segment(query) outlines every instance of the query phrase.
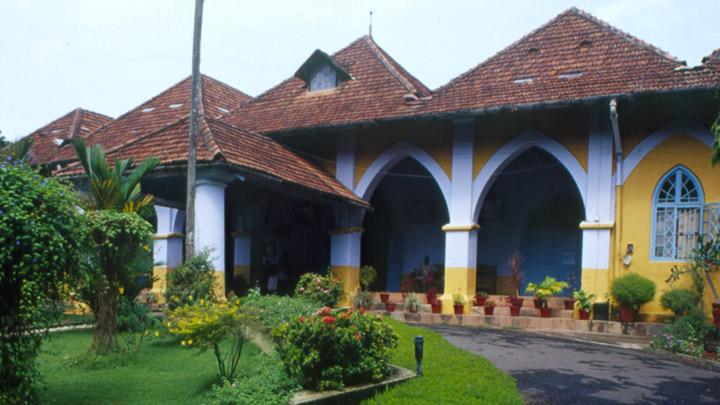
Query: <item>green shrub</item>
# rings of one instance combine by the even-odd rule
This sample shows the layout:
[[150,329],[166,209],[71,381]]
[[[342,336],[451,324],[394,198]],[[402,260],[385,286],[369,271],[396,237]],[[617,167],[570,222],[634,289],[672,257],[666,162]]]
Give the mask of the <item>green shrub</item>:
[[331,307],[335,305],[342,295],[342,283],[336,277],[331,274],[327,276],[323,276],[315,273],[306,273],[301,276],[296,286],[295,291],[296,296],[304,297],[313,301],[321,303],[321,305]]
[[694,291],[688,289],[674,288],[663,293],[660,301],[663,308],[671,311],[678,317],[688,314],[693,308],[699,307],[700,301],[699,295]]
[[38,403],[37,383],[40,379],[35,360],[43,337],[42,333],[31,332],[47,325],[45,309],[64,298],[67,291],[66,285],[75,285],[82,274],[80,264],[87,245],[86,222],[77,208],[80,202],[76,199],[74,190],[54,178],[45,178],[24,163],[8,158],[0,162],[0,294],[0,403]]
[[168,273],[167,280],[168,285],[165,294],[167,304],[170,310],[172,309],[201,300],[214,300],[215,282],[215,271],[212,264],[209,250],[203,250],[192,258]]
[[272,295],[246,297],[243,304],[258,309],[260,321],[265,329],[269,331],[282,324],[298,318],[300,316],[309,316],[316,312],[322,305],[318,303],[302,297],[292,297]]
[[701,357],[704,352],[704,341],[705,337],[713,328],[703,312],[700,308],[694,307],[689,310],[687,314],[677,318],[652,339],[652,347],[659,349]]
[[283,404],[288,403],[292,396],[300,387],[296,380],[287,376],[283,364],[274,354],[260,354],[247,361],[243,368],[239,371],[235,381],[231,382],[226,380],[222,384],[214,385],[209,394],[211,403],[225,405],[245,404],[268,405]]
[[642,305],[650,301],[654,298],[656,287],[652,281],[636,273],[631,273],[613,280],[611,287],[611,293],[614,299],[621,305],[629,306],[637,310]]
[[373,266],[365,265],[360,268],[359,280],[360,284],[362,290],[367,291],[370,285],[376,280],[377,276],[377,271]]
[[349,385],[381,380],[388,374],[390,357],[393,349],[397,347],[398,337],[394,330],[378,316],[367,314],[362,311],[343,311],[333,314],[331,308],[325,307],[315,315],[308,317],[300,317],[276,329],[274,336],[278,353],[289,374],[297,379],[303,387],[322,390],[340,388]]
[[420,302],[419,298],[416,294],[411,292],[408,295],[405,299],[404,304],[404,309],[409,312],[414,313],[415,313],[419,312],[420,306]]
[[364,308],[368,309],[372,309],[374,304],[374,296],[372,292],[368,291],[359,291],[356,295],[354,304],[356,309]]

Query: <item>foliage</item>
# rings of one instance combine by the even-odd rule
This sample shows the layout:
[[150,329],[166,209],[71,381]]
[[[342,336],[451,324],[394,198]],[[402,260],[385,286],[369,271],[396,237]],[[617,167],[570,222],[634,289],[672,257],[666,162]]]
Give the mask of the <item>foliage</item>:
[[387,322],[396,330],[400,338],[399,345],[392,358],[392,363],[413,370],[415,366],[414,337],[420,335],[424,337],[423,377],[415,378],[381,392],[366,403],[373,404],[393,405],[410,404],[416,405],[429,404],[523,404],[524,400],[517,388],[515,379],[504,373],[484,357],[469,352],[452,345],[438,333],[424,328],[411,326],[388,318]]
[[482,297],[483,298],[487,298],[489,296],[486,292],[480,291],[479,290],[476,294],[476,296]]
[[652,300],[655,294],[656,288],[654,283],[650,280],[636,273],[629,273],[627,275],[614,279],[611,285],[611,293],[615,301],[621,305],[628,306],[638,310],[640,306]]
[[0,403],[37,402],[36,383],[40,380],[35,361],[43,335],[32,330],[44,327],[47,323],[43,316],[45,308],[63,299],[67,290],[64,285],[74,285],[81,274],[79,263],[85,248],[85,221],[77,209],[78,200],[74,196],[73,190],[56,179],[45,179],[26,164],[6,158],[0,165],[0,263],[2,267],[0,274],[0,377]]
[[211,403],[223,405],[246,404],[271,405],[288,403],[292,396],[300,387],[297,381],[286,374],[282,363],[274,353],[269,355],[260,354],[250,359],[245,363],[246,367],[240,370],[234,382],[226,381],[218,385],[214,385],[210,392],[209,396]]
[[26,137],[13,142],[6,142],[3,137],[0,141],[0,159],[4,161],[21,162],[21,161],[28,162],[32,147],[34,143],[34,139]]
[[687,314],[677,318],[670,324],[663,329],[652,341],[652,347],[659,349],[701,357],[704,352],[704,337],[713,329],[713,325],[709,323],[703,311],[697,307],[689,310]]
[[420,306],[420,301],[416,293],[409,293],[407,297],[405,299],[404,304],[405,310],[412,313],[416,313],[419,312]]
[[576,299],[576,305],[581,309],[588,313],[591,311],[595,294],[591,293],[588,293],[583,290],[579,290],[574,292],[572,297]]
[[535,297],[543,301],[543,305],[546,306],[548,298],[561,292],[568,287],[568,283],[563,281],[559,281],[552,277],[546,276],[541,283],[537,284],[530,282],[526,288],[526,292],[536,295]]
[[711,164],[714,166],[720,162],[720,114],[718,116],[712,125],[711,130],[714,134],[714,140],[712,149],[711,160]]
[[[704,297],[706,281],[708,281],[716,303],[720,302],[720,299],[710,277],[710,273],[720,271],[720,238],[706,240],[700,239],[697,248],[693,250],[693,253],[689,260],[682,267],[674,266],[671,269],[671,273],[666,282],[672,286],[677,281],[684,275],[689,275],[692,281],[693,288],[699,297]],[[701,298],[700,305],[704,307],[704,302]]]
[[359,279],[360,285],[362,290],[367,291],[370,285],[375,281],[377,277],[377,271],[373,266],[365,265],[360,268],[359,273]]
[[167,289],[165,293],[166,303],[171,310],[184,305],[190,304],[201,299],[206,300],[215,300],[215,283],[216,285],[215,272],[211,259],[209,250],[203,250],[192,258],[184,262],[172,271],[168,272],[167,279]]
[[488,308],[496,306],[495,300],[489,299],[485,301],[484,306]]
[[264,295],[266,296],[248,297],[244,300],[243,304],[257,309],[260,321],[265,329],[269,331],[282,324],[288,322],[301,316],[310,316],[319,309],[322,305],[318,303],[302,297],[290,297],[274,295]]
[[689,289],[674,288],[663,293],[660,300],[662,307],[667,310],[670,310],[678,317],[686,315],[694,308],[700,308],[700,297],[697,292]]
[[122,295],[119,300],[117,331],[121,333],[121,337],[124,341],[126,348],[130,349],[136,353],[150,331],[160,326],[160,321],[151,312],[150,308],[146,305],[130,298],[126,296]]
[[324,276],[314,273],[305,273],[300,278],[295,289],[295,295],[303,297],[318,302],[324,306],[334,306],[341,297],[343,292],[341,281],[331,274]]
[[374,304],[374,294],[369,291],[359,291],[356,295],[354,304],[356,309],[363,308],[372,309]]
[[457,305],[457,306],[466,304],[466,299],[464,295],[460,293],[456,293],[452,295],[453,303],[453,305]]
[[290,375],[298,379],[303,387],[322,390],[331,389],[338,389],[348,385],[380,380],[388,374],[391,351],[397,346],[398,338],[394,331],[378,316],[367,314],[363,311],[344,311],[334,314],[330,307],[323,307],[317,314],[307,317],[300,317],[275,329],[274,336],[278,353]]
[[[230,381],[234,379],[242,352],[250,331],[257,321],[257,311],[250,307],[240,305],[240,299],[224,300],[214,302],[201,299],[196,303],[176,308],[167,314],[167,324],[169,332],[181,338],[180,345],[192,348],[197,348],[202,351],[212,348],[217,361],[220,376]],[[223,350],[221,343],[226,339],[232,340],[229,348]]]

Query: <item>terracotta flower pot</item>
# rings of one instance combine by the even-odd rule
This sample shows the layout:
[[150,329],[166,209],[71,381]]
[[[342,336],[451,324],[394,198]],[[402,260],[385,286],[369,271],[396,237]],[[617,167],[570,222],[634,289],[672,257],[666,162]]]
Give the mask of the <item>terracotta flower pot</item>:
[[437,297],[437,295],[433,293],[429,293],[427,294],[426,295],[426,302],[430,304],[431,304],[436,301]]
[[387,313],[388,312],[394,312],[396,307],[396,304],[391,302],[386,302],[385,304]]
[[489,297],[485,296],[476,295],[475,300],[475,306],[480,306],[480,307],[484,306],[484,305],[488,298]]
[[581,320],[589,320],[590,313],[582,309],[579,309],[578,313],[580,321]]
[[432,314],[440,314],[442,311],[442,306],[440,301],[435,301],[431,303]]
[[522,307],[523,305],[524,300],[523,298],[519,298],[514,296],[510,296],[509,298],[508,296],[508,302],[510,302],[511,306]]
[[574,309],[574,305],[576,301],[575,299],[565,299],[564,302],[564,306],[565,310],[572,310]]
[[543,308],[543,300],[538,298],[533,298],[534,306],[536,309],[540,309]]
[[511,306],[510,309],[510,314],[515,317],[519,316],[521,307],[519,306]]
[[385,304],[386,303],[388,302],[389,298],[389,294],[387,293],[381,293],[380,296],[381,302]]
[[620,314],[620,318],[621,322],[635,322],[636,318],[636,312],[633,308],[628,306],[622,305],[619,310]]
[[463,315],[464,311],[464,305],[453,305],[453,307],[455,315]]
[[542,318],[547,318],[551,317],[551,309],[547,307],[544,307],[540,308],[540,313]]
[[486,316],[490,316],[493,315],[494,311],[494,306],[490,307],[484,307],[484,313]]

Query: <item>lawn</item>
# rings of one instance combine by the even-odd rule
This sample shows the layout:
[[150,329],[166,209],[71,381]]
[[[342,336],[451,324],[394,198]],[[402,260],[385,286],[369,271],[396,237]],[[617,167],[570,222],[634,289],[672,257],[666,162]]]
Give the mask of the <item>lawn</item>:
[[[91,341],[91,332],[86,330],[55,333],[45,343],[39,361],[45,384],[42,398],[44,402],[58,404],[93,404],[102,403],[125,404],[183,404],[208,403],[208,390],[217,380],[217,368],[213,354],[209,352],[201,353],[182,348],[175,342],[156,340],[146,342],[139,353],[117,366],[90,367],[76,362],[87,350]],[[393,358],[393,363],[414,370],[415,366],[413,337],[422,334],[425,339],[424,376],[396,386],[366,402],[371,404],[482,403],[523,404],[522,398],[517,389],[515,380],[502,372],[486,359],[454,347],[437,333],[388,319],[400,336],[400,346]],[[251,378],[260,366],[257,360],[260,349],[249,343],[244,353],[241,365]]]
[[393,359],[392,363],[415,371],[414,337],[421,334],[424,338],[423,376],[389,389],[365,403],[371,404],[524,404],[523,398],[517,389],[515,380],[495,367],[492,363],[483,357],[467,352],[452,345],[438,333],[422,328],[412,326],[386,318],[400,336],[400,346]]

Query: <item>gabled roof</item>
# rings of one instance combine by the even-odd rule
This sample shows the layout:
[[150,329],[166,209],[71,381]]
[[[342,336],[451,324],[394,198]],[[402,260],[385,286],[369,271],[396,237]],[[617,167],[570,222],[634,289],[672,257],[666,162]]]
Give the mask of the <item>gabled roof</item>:
[[[128,142],[145,134],[153,132],[189,114],[191,93],[191,79],[188,77],[147,101],[93,132],[86,140],[87,145],[102,144],[106,150]],[[200,111],[210,117],[219,117],[249,100],[250,96],[230,86],[205,75],[201,75],[201,102]],[[63,160],[75,159],[74,151],[70,148],[64,148],[62,153],[57,156]]]
[[370,121],[380,118],[411,114],[423,103],[418,100],[431,94],[429,89],[405,70],[376,44],[370,36],[364,36],[353,42],[345,48],[332,55],[331,59],[354,79],[342,82],[335,88],[331,90],[312,92],[307,91],[306,84],[301,78],[294,76],[288,79],[234,111],[222,119],[236,126],[259,132],[267,133],[292,129],[340,126],[359,121]]
[[[268,137],[237,128],[207,115],[201,115],[199,119],[199,134],[197,144],[197,163],[224,162],[239,169],[253,173],[261,173],[300,187],[365,206],[369,205],[343,186],[334,178],[325,172]],[[163,166],[183,165],[187,162],[188,146],[189,116],[187,115],[152,132],[137,137],[106,151],[106,155],[109,161],[132,157],[136,163],[152,156],[159,158]],[[82,174],[82,168],[75,162],[57,173],[61,175]]]
[[84,138],[103,125],[112,120],[112,118],[99,113],[79,108],[77,108],[37,130],[26,136],[33,139],[33,145],[31,149],[30,158],[32,164],[47,164],[59,160],[55,158],[61,150],[68,149],[72,149],[72,146],[67,146],[67,141],[73,138],[79,137]]
[[313,73],[322,65],[330,65],[335,71],[339,80],[341,81],[350,80],[352,77],[341,67],[337,63],[332,57],[321,50],[317,49],[313,53],[300,67],[295,73],[295,76],[301,79],[306,83],[310,82]]
[[436,90],[434,98],[428,107],[428,112],[468,111],[484,109],[627,94],[693,88],[720,87],[720,76],[717,70],[707,64],[691,69],[686,68],[685,64],[661,50],[613,27],[578,9],[571,8],[479,65]]

